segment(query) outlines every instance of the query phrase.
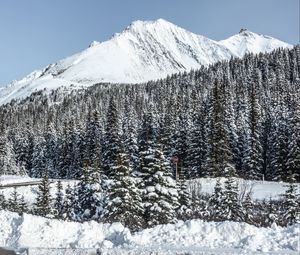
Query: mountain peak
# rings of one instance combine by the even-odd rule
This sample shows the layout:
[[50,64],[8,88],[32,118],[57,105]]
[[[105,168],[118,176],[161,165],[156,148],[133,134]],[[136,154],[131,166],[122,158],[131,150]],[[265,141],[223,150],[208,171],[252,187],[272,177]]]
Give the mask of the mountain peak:
[[245,28],[241,28],[238,34],[237,34],[238,36],[247,37],[245,38],[249,37],[262,36],[249,30]]
[[160,18],[156,20],[148,20],[144,21],[140,20],[133,21],[124,31],[124,32],[129,31],[147,31],[150,29],[167,29],[173,27],[178,27],[176,25],[164,19]]
[[247,31],[247,29],[245,28],[241,28],[239,32],[239,34],[243,34],[242,33]]
[[291,45],[270,37],[259,35],[251,32],[245,29],[241,29],[240,33],[233,36],[225,40],[218,42],[197,34],[188,31],[170,22],[163,19],[156,19],[158,20],[144,21],[138,20],[133,22],[122,32],[113,36],[113,38],[104,42],[92,42],[88,49],[54,63],[41,70],[37,70],[19,81],[14,82],[9,86],[0,90],[0,105],[7,102],[15,98],[21,98],[30,95],[32,92],[45,89],[51,90],[63,86],[69,87],[73,90],[75,87],[88,86],[101,82],[122,83],[138,83],[161,78],[174,73],[200,68],[201,65],[209,65],[218,61],[229,60],[232,56],[237,57],[241,57],[248,52],[256,53],[263,52],[269,52],[279,47],[291,47]]

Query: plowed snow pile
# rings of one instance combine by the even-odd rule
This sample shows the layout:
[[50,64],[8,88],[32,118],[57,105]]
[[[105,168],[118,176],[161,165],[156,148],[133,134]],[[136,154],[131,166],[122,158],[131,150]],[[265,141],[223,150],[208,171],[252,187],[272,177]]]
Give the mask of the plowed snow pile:
[[[205,254],[200,251],[207,251],[211,252],[206,254],[229,254],[239,251],[245,254],[298,254],[299,250],[299,224],[285,228],[274,226],[270,228],[258,228],[245,223],[229,222],[204,222],[201,220],[181,221],[176,224],[161,225],[151,229],[147,229],[133,234],[119,223],[109,224],[104,224],[93,222],[79,223],[69,222],[65,222],[58,220],[52,220],[30,215],[19,216],[18,214],[0,210],[0,246],[13,247],[74,248],[100,248],[104,254],[147,254],[154,251],[160,254],[181,254],[184,252],[190,254]],[[212,250],[222,252],[211,253]],[[227,250],[230,253],[221,253]]]

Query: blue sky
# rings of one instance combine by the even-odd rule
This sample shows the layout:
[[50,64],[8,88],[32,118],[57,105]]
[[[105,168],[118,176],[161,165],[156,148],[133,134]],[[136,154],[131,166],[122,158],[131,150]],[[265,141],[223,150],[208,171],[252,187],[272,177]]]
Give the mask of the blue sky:
[[94,40],[101,41],[109,39],[116,32],[120,32],[134,20],[150,20],[163,18],[197,34],[201,34],[215,40],[224,39],[239,32],[240,28],[244,27],[254,32],[272,36],[292,44],[299,43],[299,0],[53,0],[49,1],[37,0],[0,0],[0,86],[5,85],[14,79],[20,79],[32,71],[43,67],[60,59],[83,50]]

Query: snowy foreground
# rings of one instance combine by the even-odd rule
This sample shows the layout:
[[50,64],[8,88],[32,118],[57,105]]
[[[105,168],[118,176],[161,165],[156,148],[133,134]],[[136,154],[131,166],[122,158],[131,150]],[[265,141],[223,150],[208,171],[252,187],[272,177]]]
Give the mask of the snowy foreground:
[[[135,233],[131,233],[128,229],[123,227],[120,223],[108,224],[103,224],[94,222],[78,223],[53,220],[25,214],[21,216],[15,213],[4,211],[0,211],[0,220],[1,224],[0,233],[0,246],[9,247],[29,247],[29,252],[32,248],[32,254],[61,254],[55,248],[68,248],[73,249],[72,254],[95,254],[96,247],[100,249],[101,254],[299,254],[299,225],[292,226],[285,228],[279,227],[274,225],[270,228],[259,228],[245,223],[229,222],[223,222],[219,223],[211,222],[204,222],[201,220],[181,221],[176,224],[161,225]],[[46,248],[50,248],[53,250],[39,250],[40,247]]]

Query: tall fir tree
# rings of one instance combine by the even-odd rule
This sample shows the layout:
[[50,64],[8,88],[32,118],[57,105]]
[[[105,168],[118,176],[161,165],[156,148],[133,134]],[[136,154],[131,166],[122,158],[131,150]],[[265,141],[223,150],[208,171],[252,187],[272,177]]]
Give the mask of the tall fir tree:
[[246,177],[252,179],[262,179],[262,167],[263,161],[262,156],[261,133],[261,119],[260,107],[258,99],[258,94],[256,86],[252,81],[249,102],[250,106],[249,107],[249,136],[247,141],[247,145],[245,161],[245,167]]
[[59,219],[63,218],[64,206],[63,202],[64,200],[63,188],[61,180],[58,180],[56,186],[56,192],[54,202],[54,213],[55,217]]
[[121,128],[121,124],[119,118],[119,114],[116,103],[115,99],[112,96],[110,99],[106,117],[107,123],[106,121],[105,130],[105,136],[103,150],[103,166],[104,172],[109,178],[113,178],[115,173],[112,167],[116,165],[118,160],[117,158],[120,151],[121,139],[121,133],[120,135]]
[[102,217],[105,222],[121,222],[122,224],[135,231],[141,229],[145,225],[143,217],[143,207],[142,203],[141,192],[137,186],[137,181],[135,177],[130,176],[131,171],[129,164],[129,160],[127,159],[127,155],[123,153],[119,153],[118,158],[118,165],[114,166],[112,171],[116,172],[115,173],[115,177],[113,181],[106,192],[107,196],[104,202],[104,209],[102,212]]
[[44,216],[48,216],[52,217],[52,198],[50,192],[50,184],[47,171],[45,170],[44,169],[43,177],[41,182],[38,187],[38,191],[37,198],[35,203],[34,210],[37,215]]

